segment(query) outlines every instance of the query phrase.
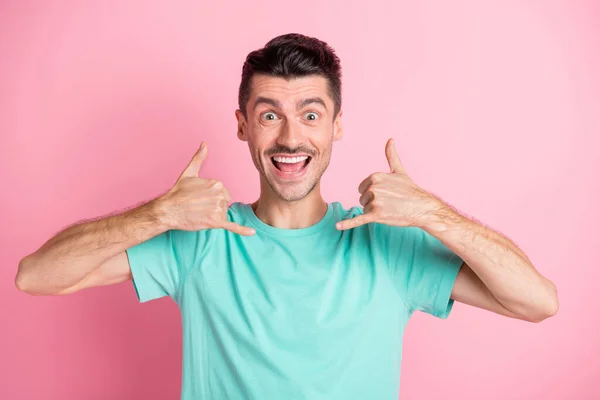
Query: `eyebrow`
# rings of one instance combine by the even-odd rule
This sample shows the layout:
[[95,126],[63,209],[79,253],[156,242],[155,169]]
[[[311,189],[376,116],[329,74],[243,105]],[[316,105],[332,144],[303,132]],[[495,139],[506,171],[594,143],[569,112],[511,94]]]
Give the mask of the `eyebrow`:
[[299,103],[297,105],[297,110],[299,110],[305,107],[310,104],[318,104],[322,105],[327,111],[327,107],[324,101],[324,100],[319,97],[315,97],[311,98],[308,98],[303,100]]
[[[319,104],[323,106],[327,111],[327,106],[323,99],[319,97],[315,97],[309,98],[303,100],[297,104],[296,109],[299,110],[305,107],[310,104]],[[277,108],[282,108],[281,104],[279,101],[272,99],[260,96],[258,96],[255,101],[254,106],[254,110],[260,104],[267,104]]]
[[258,96],[254,104],[254,108],[255,110],[257,106],[262,103],[270,105],[277,108],[281,108],[281,104],[279,101],[264,97]]

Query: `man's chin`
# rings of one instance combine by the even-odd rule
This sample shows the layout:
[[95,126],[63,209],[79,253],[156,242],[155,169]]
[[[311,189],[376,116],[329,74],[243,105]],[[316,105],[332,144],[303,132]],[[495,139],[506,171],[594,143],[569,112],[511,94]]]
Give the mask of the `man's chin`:
[[268,181],[269,185],[277,197],[285,201],[292,202],[301,200],[307,196],[310,193],[311,189],[306,182],[294,181],[287,181],[281,182],[276,179],[274,180],[269,179]]
[[285,201],[292,202],[298,201],[301,200],[306,197],[308,193],[307,192],[306,190],[275,190],[275,194],[281,199]]

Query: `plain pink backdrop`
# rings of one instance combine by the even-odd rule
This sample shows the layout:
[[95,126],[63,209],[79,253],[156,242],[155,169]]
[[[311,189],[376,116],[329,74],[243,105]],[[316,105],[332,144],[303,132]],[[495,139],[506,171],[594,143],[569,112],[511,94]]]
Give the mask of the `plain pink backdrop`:
[[348,206],[358,204],[357,185],[371,172],[386,171],[385,140],[394,136],[402,161],[415,181],[464,212],[507,234],[524,249],[539,270],[557,284],[561,302],[560,314],[538,325],[512,320],[459,304],[446,322],[419,313],[412,320],[405,335],[401,399],[600,399],[600,298],[599,294],[600,224],[600,4],[592,1],[392,1],[384,2],[178,1],[15,1],[0,2],[0,180],[0,399],[174,399],[179,396],[181,373],[181,328],[177,306],[167,298],[139,306],[131,283],[89,290],[65,297],[33,297],[16,291],[13,281],[19,260],[61,229],[78,220],[99,216],[148,200],[169,188],[203,139],[211,148],[201,176],[223,180],[236,201],[253,201],[258,194],[258,178],[245,144],[236,139],[235,111],[241,67],[246,55],[276,35],[295,31],[316,36],[333,45],[343,62],[345,138],[335,144],[331,165],[323,180],[324,197]]

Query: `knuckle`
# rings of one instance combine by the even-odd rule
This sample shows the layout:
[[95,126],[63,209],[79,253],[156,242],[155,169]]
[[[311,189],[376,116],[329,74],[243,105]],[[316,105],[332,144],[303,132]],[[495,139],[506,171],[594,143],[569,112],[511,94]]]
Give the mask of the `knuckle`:
[[213,186],[212,184],[213,188],[214,188],[218,190],[223,189],[224,187],[222,183],[223,182],[217,181],[215,179]]
[[206,180],[206,183],[209,188],[214,188],[218,185],[216,184],[220,181],[218,181],[214,179],[210,179]]
[[372,183],[376,183],[380,182],[382,177],[381,178],[381,173],[377,172],[376,173],[372,173],[369,177],[370,182]]
[[368,200],[374,201],[379,197],[375,189],[371,187],[369,187],[365,192],[365,198]]

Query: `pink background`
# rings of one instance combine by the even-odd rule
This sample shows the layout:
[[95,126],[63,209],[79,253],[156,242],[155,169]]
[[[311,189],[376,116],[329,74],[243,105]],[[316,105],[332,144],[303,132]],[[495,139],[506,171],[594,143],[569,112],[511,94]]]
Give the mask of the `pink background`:
[[559,315],[538,325],[512,320],[458,304],[447,322],[421,314],[411,320],[405,338],[401,399],[600,399],[599,323],[600,195],[600,7],[598,2],[570,1],[339,2],[305,1],[284,5],[279,1],[239,2],[95,1],[14,1],[0,4],[0,177],[3,189],[0,199],[0,399],[173,399],[179,396],[181,369],[181,327],[176,305],[167,298],[139,306],[131,282],[82,292],[66,297],[33,297],[17,292],[12,283],[19,260],[69,223],[112,212],[156,196],[169,188],[203,139],[211,148],[202,176],[223,180],[236,201],[253,201],[258,193],[258,179],[244,143],[237,140],[234,114],[241,67],[247,53],[281,33],[298,32],[323,38],[337,50],[343,65],[345,137],[335,145],[331,166],[324,178],[324,197],[350,205],[358,204],[357,184],[373,171],[386,170],[385,140],[394,136],[402,162],[416,182],[468,214],[507,234],[525,250],[540,271],[558,284],[561,306]]

